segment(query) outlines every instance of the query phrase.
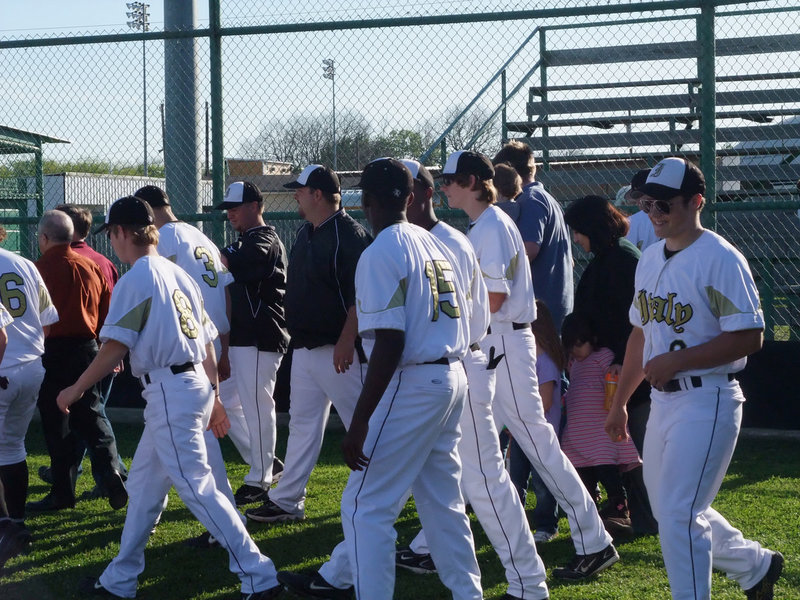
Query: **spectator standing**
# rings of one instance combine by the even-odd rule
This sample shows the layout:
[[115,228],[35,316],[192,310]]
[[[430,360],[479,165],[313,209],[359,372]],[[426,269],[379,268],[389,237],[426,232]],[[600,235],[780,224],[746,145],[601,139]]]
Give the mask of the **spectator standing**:
[[594,494],[598,483],[602,483],[607,493],[607,508],[601,513],[623,526],[631,526],[626,490],[622,478],[621,472],[639,465],[641,460],[633,443],[630,439],[623,443],[612,442],[604,431],[606,411],[605,375],[613,359],[613,351],[598,345],[597,338],[592,329],[592,321],[581,313],[574,312],[566,316],[562,328],[562,343],[570,358],[568,365],[570,385],[565,395],[566,422],[561,440],[562,448],[576,469],[590,494]]
[[[614,357],[608,371],[614,377],[618,376],[626,353],[626,346],[632,327],[628,318],[628,312],[634,293],[634,279],[640,253],[625,237],[628,225],[625,216],[606,199],[598,196],[586,196],[570,203],[565,213],[566,221],[572,230],[574,242],[593,257],[582,273],[575,292],[575,311],[588,317],[597,340],[597,345],[611,350]],[[642,476],[642,468],[636,468],[624,472],[632,516],[632,531],[625,524],[615,523],[622,528],[616,529],[613,515],[606,518],[605,525],[614,535],[626,533],[653,534],[657,529]],[[638,451],[642,456],[647,422],[650,408],[650,390],[647,382],[642,382],[631,397],[628,408],[630,434]]]
[[113,509],[121,509],[127,502],[128,496],[118,468],[117,447],[107,420],[103,419],[103,404],[98,384],[88,386],[69,416],[64,415],[56,406],[56,396],[60,390],[73,384],[81,372],[91,363],[98,351],[97,336],[108,312],[110,291],[103,273],[95,263],[70,249],[74,231],[71,219],[62,211],[46,211],[39,224],[38,239],[42,256],[36,263],[59,315],[59,321],[51,327],[46,337],[42,362],[46,372],[39,392],[38,405],[42,419],[42,426],[50,458],[53,482],[50,492],[41,500],[27,504],[30,510],[46,511],[75,507],[76,457],[81,439],[94,457],[94,469]]
[[531,148],[521,141],[513,140],[504,146],[493,159],[494,164],[509,162],[522,178],[522,193],[517,200],[520,206],[520,217],[516,222],[523,239],[526,254],[530,263],[534,289],[551,311],[555,324],[559,329],[565,315],[573,310],[573,265],[570,241],[561,206],[545,189],[540,182],[535,181],[536,165]]

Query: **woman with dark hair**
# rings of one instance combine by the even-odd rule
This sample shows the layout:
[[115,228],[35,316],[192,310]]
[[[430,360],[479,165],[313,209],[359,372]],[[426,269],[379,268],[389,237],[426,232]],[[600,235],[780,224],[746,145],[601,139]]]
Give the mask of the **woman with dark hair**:
[[[633,300],[635,271],[641,252],[625,237],[629,227],[627,219],[608,199],[598,196],[587,196],[571,202],[565,212],[565,221],[571,229],[574,243],[594,256],[584,270],[577,285],[574,298],[574,312],[582,313],[590,319],[600,347],[608,348],[615,354],[608,372],[618,376],[624,357],[628,338],[632,328],[628,315]],[[657,533],[657,527],[652,515],[641,475],[641,467],[626,474],[633,528],[636,533]],[[650,388],[645,380],[636,391],[628,404],[630,434],[641,456],[643,443],[650,404]],[[622,523],[621,529],[627,529],[625,521],[610,515],[604,521],[609,530]]]

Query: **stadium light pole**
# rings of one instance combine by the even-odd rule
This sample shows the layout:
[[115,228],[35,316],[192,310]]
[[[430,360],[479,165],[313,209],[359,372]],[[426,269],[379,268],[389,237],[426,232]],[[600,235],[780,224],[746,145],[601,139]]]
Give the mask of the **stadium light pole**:
[[[143,2],[131,2],[125,4],[129,10],[126,14],[131,20],[127,22],[129,28],[146,32],[149,30],[149,17],[150,15],[147,11],[150,5]],[[146,105],[147,98],[146,73],[146,42],[142,39],[142,61],[143,83],[143,172],[144,176],[148,176],[147,135],[147,128]]]
[[336,123],[335,83],[335,63],[333,59],[325,59],[322,61],[323,65],[323,78],[332,80],[332,97],[333,143],[333,169],[334,171],[338,170],[337,157]]

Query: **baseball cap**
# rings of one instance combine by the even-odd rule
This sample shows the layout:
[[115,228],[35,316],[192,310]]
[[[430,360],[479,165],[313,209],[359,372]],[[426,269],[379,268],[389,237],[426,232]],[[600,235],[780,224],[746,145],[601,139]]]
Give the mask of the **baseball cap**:
[[170,205],[168,196],[164,190],[157,186],[153,185],[148,185],[138,189],[133,195],[144,200],[153,208],[168,206]]
[[284,185],[285,188],[294,189],[308,186],[332,194],[340,193],[340,182],[336,173],[331,169],[322,165],[312,164],[305,167],[296,180]]
[[432,189],[435,187],[433,178],[427,168],[418,161],[410,159],[401,159],[400,162],[404,164],[410,171],[413,179],[421,183],[426,187]]
[[641,191],[642,186],[646,183],[647,178],[650,173],[651,169],[643,169],[636,172],[631,179],[631,184],[629,187],[629,191],[625,196],[625,200],[630,201],[637,201],[643,194]]
[[218,204],[214,209],[223,210],[239,207],[245,203],[258,202],[262,200],[261,192],[255,184],[245,181],[238,181],[230,184],[227,189],[222,203]]
[[658,200],[667,200],[678,195],[691,196],[705,193],[705,180],[703,174],[697,166],[689,161],[681,158],[671,157],[662,160],[653,167],[640,191],[645,195]]
[[494,176],[494,168],[489,158],[480,153],[466,150],[460,150],[450,154],[442,171],[440,176],[458,174],[473,175],[482,180],[491,180]]
[[362,172],[358,187],[365,191],[380,197],[399,199],[407,198],[413,192],[413,178],[411,172],[401,161],[391,158],[378,158],[367,164]]
[[154,217],[152,209],[146,201],[136,196],[126,196],[115,201],[110,207],[105,219],[105,223],[98,228],[93,232],[95,235],[100,233],[112,225],[146,226],[154,224]]
[[629,197],[629,193],[631,190],[631,185],[627,185],[620,188],[616,194],[614,202],[614,205],[617,206],[623,205]]

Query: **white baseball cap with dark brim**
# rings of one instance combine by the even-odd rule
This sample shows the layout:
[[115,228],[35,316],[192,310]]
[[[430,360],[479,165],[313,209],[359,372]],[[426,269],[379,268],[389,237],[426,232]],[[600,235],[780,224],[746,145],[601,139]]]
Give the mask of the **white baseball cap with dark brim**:
[[449,155],[445,165],[442,170],[440,177],[444,175],[453,175],[460,174],[476,176],[480,180],[491,180],[494,176],[494,167],[490,159],[481,153],[465,150],[461,150],[453,152]]
[[103,224],[93,232],[95,235],[104,231],[113,225],[122,225],[138,227],[142,227],[154,224],[154,218],[153,211],[149,204],[144,200],[136,196],[126,196],[115,201],[110,207]]
[[218,204],[214,209],[221,210],[225,210],[241,206],[246,203],[255,202],[260,202],[262,199],[261,192],[255,184],[245,181],[238,181],[230,184],[227,189],[222,203]]
[[416,160],[410,159],[399,159],[410,171],[414,180],[418,181],[428,188],[433,189],[435,186],[433,177],[425,166]]
[[340,182],[336,173],[331,169],[322,165],[312,164],[305,167],[295,180],[284,185],[285,188],[294,189],[305,187],[309,187],[333,194],[340,193]]
[[668,200],[679,195],[687,197],[705,193],[705,179],[699,168],[694,163],[681,158],[671,157],[662,160],[652,168],[645,183],[640,190],[645,195],[658,200]]

